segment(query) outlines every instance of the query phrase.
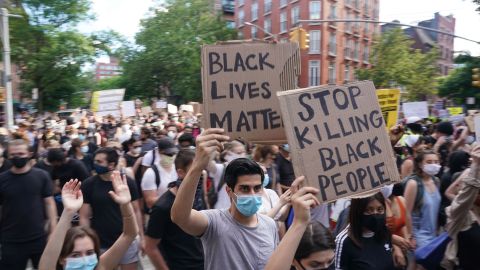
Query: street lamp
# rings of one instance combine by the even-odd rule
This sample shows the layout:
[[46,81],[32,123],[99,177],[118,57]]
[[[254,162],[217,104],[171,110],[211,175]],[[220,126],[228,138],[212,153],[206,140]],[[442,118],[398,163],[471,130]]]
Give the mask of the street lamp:
[[2,19],[1,29],[2,33],[1,37],[3,45],[3,50],[4,72],[4,82],[6,90],[5,111],[7,128],[10,129],[14,126],[13,117],[13,95],[12,90],[11,67],[10,52],[9,29],[9,17],[23,18],[19,15],[9,14],[7,8],[2,8],[0,15]]
[[249,22],[245,22],[245,24],[259,29],[264,32],[264,33],[268,35],[266,38],[271,37],[275,38],[273,39],[275,40],[277,39],[277,35],[275,35],[271,33],[268,31],[267,31],[263,28],[255,24]]

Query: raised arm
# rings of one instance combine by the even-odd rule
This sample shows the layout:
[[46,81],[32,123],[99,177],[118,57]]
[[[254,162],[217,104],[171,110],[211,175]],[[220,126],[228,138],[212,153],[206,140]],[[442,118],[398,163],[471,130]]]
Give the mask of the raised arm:
[[132,242],[133,242],[139,231],[134,210],[131,203],[131,198],[130,191],[128,187],[126,176],[121,177],[119,172],[115,171],[112,175],[112,183],[114,191],[109,191],[109,194],[116,203],[119,204],[123,220],[123,232],[116,241],[100,258],[99,264],[102,268],[99,269],[114,269],[118,264]]
[[270,258],[264,270],[286,270],[291,269],[291,265],[293,261],[296,251],[304,233],[309,224],[310,218],[310,209],[319,205],[319,201],[314,194],[318,193],[318,189],[310,187],[304,187],[292,195],[292,203],[295,215],[293,223]]
[[62,214],[58,223],[51,235],[40,260],[39,266],[39,270],[47,270],[56,269],[56,267],[64,241],[66,233],[71,226],[71,221],[75,213],[79,210],[83,203],[83,196],[80,187],[81,183],[77,180],[71,180],[65,184],[62,190],[62,200],[64,207]]
[[193,209],[192,208],[198,182],[203,170],[207,167],[209,162],[213,159],[216,151],[222,151],[222,142],[228,140],[228,136],[224,136],[223,129],[207,129],[203,134],[197,137],[196,155],[190,169],[179,188],[174,203],[172,207],[171,216],[172,221],[178,225],[183,230],[190,235],[199,236],[204,233],[208,225],[207,217],[203,214]]

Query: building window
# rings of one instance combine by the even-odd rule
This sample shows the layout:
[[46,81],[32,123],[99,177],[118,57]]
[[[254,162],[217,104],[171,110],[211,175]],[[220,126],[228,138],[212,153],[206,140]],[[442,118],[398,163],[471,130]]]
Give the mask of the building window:
[[360,7],[360,0],[354,0],[354,5],[356,9],[359,9]]
[[311,20],[314,20],[321,19],[321,1],[310,1],[309,6],[309,16]]
[[227,28],[232,29],[236,28],[235,27],[235,22],[233,21],[226,21],[226,24]]
[[369,33],[369,23],[365,23],[364,26],[364,34],[366,37]]
[[251,35],[252,39],[258,38],[257,37],[257,32],[258,34],[257,29],[257,27],[251,27]]
[[364,0],[364,12],[365,16],[369,16],[369,0]]
[[287,5],[288,4],[288,0],[280,0],[280,7],[283,7]]
[[354,44],[353,58],[354,60],[358,60],[359,56],[359,44],[360,43],[356,42]]
[[280,32],[286,32],[287,30],[287,15],[286,11],[280,13]]
[[[351,33],[352,29],[352,22],[345,22],[345,32],[350,33]],[[346,11],[346,19],[348,20],[352,19],[351,13],[347,10]]]
[[245,19],[245,14],[243,9],[240,9],[238,12],[238,26],[240,27],[244,25]]
[[271,19],[269,18],[265,18],[264,23],[264,28],[266,32],[270,32],[271,33],[272,26],[271,23]]
[[321,39],[321,31],[317,30],[314,30],[309,32],[309,40],[310,38],[309,51],[311,53],[320,53]]
[[335,19],[337,18],[336,11],[336,5],[332,4],[331,6],[330,4],[330,12],[329,19]]
[[336,34],[333,32],[331,32],[329,38],[329,53],[333,55],[336,55]]
[[348,59],[351,59],[352,55],[352,42],[354,42],[350,39],[346,38],[345,42],[345,46],[344,57]]
[[299,20],[300,20],[300,6],[296,5],[298,6],[293,7],[291,11],[292,12],[291,15],[292,26],[296,26],[297,25]]
[[241,40],[244,39],[244,35],[243,31],[239,31],[237,32],[238,38],[239,39]]
[[349,82],[350,80],[350,66],[349,64],[345,64],[344,76],[344,80],[345,82]]
[[328,83],[336,83],[336,65],[334,61],[332,61],[329,63],[328,72]]
[[258,18],[258,3],[255,1],[256,2],[252,3],[251,8],[251,13],[252,21],[259,19]]
[[364,63],[368,63],[369,61],[369,49],[368,44],[365,44],[364,46],[363,57],[363,61]]
[[268,13],[271,12],[272,6],[272,0],[265,0],[264,5],[264,13]]
[[309,86],[316,86],[320,85],[320,61],[316,60],[312,60],[314,61],[309,61]]

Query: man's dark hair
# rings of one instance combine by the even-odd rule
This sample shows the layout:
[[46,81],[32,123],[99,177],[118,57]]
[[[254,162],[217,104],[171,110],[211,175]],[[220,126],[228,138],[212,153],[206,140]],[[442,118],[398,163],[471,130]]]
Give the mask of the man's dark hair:
[[49,163],[56,162],[64,162],[66,157],[64,149],[60,148],[51,148],[50,150],[49,148],[47,155],[47,159]]
[[185,171],[187,170],[187,169],[191,164],[192,163],[195,156],[195,152],[193,150],[185,149],[184,150],[180,150],[176,156],[174,161],[176,170],[177,169],[181,169]]
[[335,250],[335,243],[334,238],[330,230],[323,225],[318,221],[312,221],[308,226],[304,233],[296,251],[294,258],[299,261],[308,257],[312,254],[316,252],[320,252],[328,250]]
[[150,129],[146,127],[142,127],[141,129],[141,133],[142,133],[149,137],[151,136],[151,131]]
[[245,158],[238,158],[229,163],[230,164],[226,167],[224,176],[225,178],[225,184],[233,190],[237,183],[239,177],[245,175],[257,175],[255,174],[261,175],[261,181],[263,184],[264,178],[264,172],[262,168],[255,162],[249,159]]
[[188,133],[184,133],[178,138],[178,142],[181,147],[182,142],[188,142],[190,146],[195,146],[195,139],[192,134]]
[[117,152],[114,148],[110,147],[101,147],[103,148],[99,148],[95,153],[95,156],[99,154],[105,154],[108,163],[114,163],[116,167],[117,165],[119,160],[119,156]]

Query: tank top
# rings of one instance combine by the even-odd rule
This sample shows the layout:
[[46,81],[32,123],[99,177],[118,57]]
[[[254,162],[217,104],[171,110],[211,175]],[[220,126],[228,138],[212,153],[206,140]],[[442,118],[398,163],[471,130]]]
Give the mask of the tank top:
[[387,217],[387,224],[388,228],[392,234],[400,236],[404,236],[402,232],[402,228],[406,225],[406,210],[405,206],[398,196],[397,197],[396,195],[395,200],[399,208],[400,216],[400,217],[393,216],[391,217]]

